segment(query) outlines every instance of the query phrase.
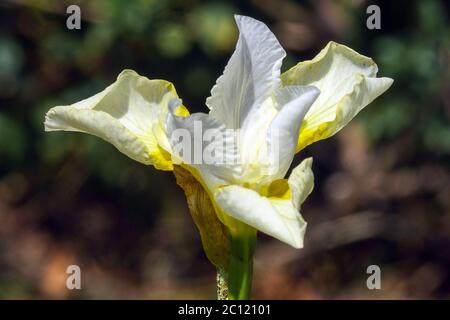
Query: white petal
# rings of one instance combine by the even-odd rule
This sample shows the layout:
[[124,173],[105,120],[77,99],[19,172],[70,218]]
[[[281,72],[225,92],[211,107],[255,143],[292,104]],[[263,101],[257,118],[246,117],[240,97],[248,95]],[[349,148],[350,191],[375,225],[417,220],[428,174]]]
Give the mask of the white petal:
[[267,134],[267,158],[265,159],[269,164],[269,175],[274,179],[279,179],[284,177],[293,159],[298,138],[300,126],[305,115],[320,93],[318,89],[314,87],[288,86],[277,91],[276,96],[277,106],[282,109],[276,115],[269,127]]
[[292,195],[292,201],[296,209],[300,211],[301,205],[312,191],[314,187],[314,178],[313,173],[311,167],[313,162],[312,158],[307,158],[301,162],[298,166],[293,169],[288,179],[288,183],[290,187]]
[[214,195],[214,199],[221,209],[227,214],[251,226],[260,231],[276,238],[296,248],[303,248],[303,240],[306,227],[306,223],[292,203],[290,199],[267,198],[250,189],[234,185],[221,188],[216,191]]
[[136,161],[146,164],[153,164],[157,169],[172,170],[169,154],[160,146],[166,138],[162,127],[167,113],[169,101],[178,97],[171,82],[160,80],[153,80],[140,76],[132,70],[125,70],[118,76],[117,81],[98,94],[69,106],[58,106],[50,110],[46,115],[45,126],[45,131],[54,131],[58,130],[83,132],[95,135],[113,144],[117,149]]
[[[225,126],[217,120],[207,114],[201,113],[195,113],[186,117],[176,116],[173,112],[174,108],[182,102],[174,100],[170,105],[166,123],[167,134],[171,145],[173,156],[178,158],[176,160],[198,170],[201,180],[206,183],[206,187],[211,190],[215,189],[217,185],[223,184],[227,181],[232,182],[240,176],[240,170],[238,150],[236,141],[236,134],[234,130],[227,130]],[[214,155],[210,159],[205,158],[209,155],[208,150],[213,151]],[[211,139],[207,139],[209,132]]]
[[211,95],[205,102],[211,110],[210,114],[217,118],[229,128],[243,128],[245,120],[249,117],[254,108],[260,108],[265,100],[269,98],[274,88],[278,87],[280,80],[280,69],[282,60],[285,56],[285,52],[273,34],[265,24],[252,18],[243,16],[235,16],[240,33],[236,48],[226,67],[222,76],[218,78],[216,85],[212,88]]
[[299,141],[297,151],[314,142],[332,136],[348,123],[358,112],[389,88],[394,80],[387,78],[376,78],[378,69],[373,60],[360,54],[345,46],[331,42],[312,60],[299,63],[282,75],[282,80],[285,85],[312,85],[317,87],[321,93],[308,112],[300,129]]

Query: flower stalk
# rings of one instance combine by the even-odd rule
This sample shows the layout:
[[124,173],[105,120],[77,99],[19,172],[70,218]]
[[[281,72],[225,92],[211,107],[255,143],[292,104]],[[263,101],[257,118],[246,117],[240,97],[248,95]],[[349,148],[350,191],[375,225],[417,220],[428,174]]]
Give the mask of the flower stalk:
[[229,232],[231,245],[230,248],[229,262],[227,268],[217,268],[217,296],[218,300],[246,300],[250,299],[252,285],[253,267],[253,256],[256,244],[256,230],[253,228],[243,223],[236,221],[234,225],[236,228]]
[[228,275],[229,299],[232,300],[246,300],[250,298],[252,284],[253,268],[253,256],[256,243],[256,230],[242,223],[239,223],[238,232],[230,232],[231,242],[231,248]]

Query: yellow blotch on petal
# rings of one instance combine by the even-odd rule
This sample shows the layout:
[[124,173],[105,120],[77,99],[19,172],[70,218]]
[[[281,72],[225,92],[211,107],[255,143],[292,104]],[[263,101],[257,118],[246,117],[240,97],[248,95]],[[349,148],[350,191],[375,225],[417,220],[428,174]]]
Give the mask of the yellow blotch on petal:
[[286,72],[282,74],[281,78],[284,85],[294,85],[315,86],[320,90],[320,94],[306,114],[299,132],[298,144],[296,148],[296,152],[315,142],[332,136],[340,130],[366,106],[383,93],[392,85],[393,80],[389,78],[377,78],[378,67],[371,58],[361,55],[352,49],[334,42],[330,42],[315,58],[309,61],[301,62]]

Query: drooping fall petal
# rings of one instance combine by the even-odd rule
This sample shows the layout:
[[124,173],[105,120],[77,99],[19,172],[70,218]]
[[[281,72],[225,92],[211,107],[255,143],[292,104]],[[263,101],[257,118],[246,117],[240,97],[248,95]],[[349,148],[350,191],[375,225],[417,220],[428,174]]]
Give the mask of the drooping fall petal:
[[[117,81],[101,92],[91,97],[71,105],[55,107],[48,111],[45,121],[45,131],[75,131],[87,133],[97,136],[111,143],[121,152],[135,160],[148,165],[154,165],[157,169],[172,170],[173,168],[169,153],[161,146],[168,146],[167,139],[164,126],[170,100],[177,98],[177,94],[172,83],[162,80],[150,80],[131,70],[125,70],[118,76]],[[181,105],[177,112],[184,115],[188,114],[187,110]]]
[[311,61],[301,62],[280,76],[285,85],[311,85],[317,87],[321,93],[306,115],[300,129],[297,152],[312,143],[330,137],[341,129],[366,106],[390,87],[394,81],[389,78],[376,78],[378,67],[372,59],[359,54],[346,46],[331,42]]
[[259,193],[254,190],[239,186],[233,185],[220,188],[214,193],[214,199],[222,210],[227,214],[251,226],[260,231],[276,238],[296,248],[303,248],[303,240],[306,227],[306,223],[299,212],[300,205],[311,191],[313,184],[313,176],[310,168],[312,163],[311,159],[306,159],[299,165],[298,169],[294,169],[292,178],[276,180],[264,190]]

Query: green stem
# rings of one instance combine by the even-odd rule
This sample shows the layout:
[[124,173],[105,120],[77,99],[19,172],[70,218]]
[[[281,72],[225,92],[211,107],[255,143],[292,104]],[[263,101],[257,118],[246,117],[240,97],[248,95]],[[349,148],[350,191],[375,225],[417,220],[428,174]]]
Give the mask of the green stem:
[[253,256],[256,243],[256,230],[243,223],[239,223],[234,230],[230,230],[231,246],[231,251],[229,264],[227,272],[228,274],[228,291],[229,299],[234,300],[246,300],[250,298],[251,286],[252,286],[253,264]]

